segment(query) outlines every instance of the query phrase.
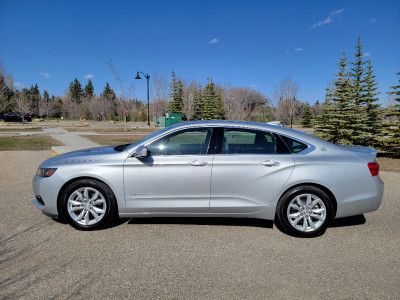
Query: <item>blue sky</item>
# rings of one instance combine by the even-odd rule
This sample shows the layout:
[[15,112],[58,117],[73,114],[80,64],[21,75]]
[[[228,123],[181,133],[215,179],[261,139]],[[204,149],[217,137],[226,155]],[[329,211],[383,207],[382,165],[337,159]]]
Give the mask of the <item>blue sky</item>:
[[182,79],[189,80],[195,79],[204,84],[210,76],[216,83],[254,88],[272,99],[274,89],[286,76],[299,85],[298,99],[312,103],[323,100],[326,87],[338,70],[337,64],[344,49],[349,61],[353,60],[354,48],[359,35],[367,58],[371,59],[379,85],[380,97],[383,104],[390,86],[399,82],[395,73],[400,71],[400,1],[215,1],[37,1],[0,0],[0,60],[18,87],[27,86],[37,83],[42,92],[45,88],[50,94],[62,95],[75,76],[84,86],[90,76],[97,94],[101,93],[107,80],[115,91],[119,89],[117,81],[107,63],[110,59],[120,74],[126,90],[134,83],[134,95],[145,101],[146,93],[146,81],[133,80],[138,69],[152,76],[156,73],[169,75],[173,69]]

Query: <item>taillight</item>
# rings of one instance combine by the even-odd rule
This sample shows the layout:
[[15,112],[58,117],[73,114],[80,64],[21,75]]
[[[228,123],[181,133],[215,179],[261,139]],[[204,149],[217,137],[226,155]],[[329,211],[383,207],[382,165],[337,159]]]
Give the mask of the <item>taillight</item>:
[[377,176],[379,172],[379,164],[376,162],[369,162],[368,165],[368,167],[372,176]]

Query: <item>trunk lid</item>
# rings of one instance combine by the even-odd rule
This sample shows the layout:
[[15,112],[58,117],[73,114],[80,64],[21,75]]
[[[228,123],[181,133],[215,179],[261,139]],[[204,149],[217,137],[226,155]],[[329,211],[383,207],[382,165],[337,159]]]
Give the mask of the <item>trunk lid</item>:
[[341,144],[339,146],[349,151],[354,155],[366,161],[371,162],[375,162],[378,151],[375,149],[368,147],[355,145]]

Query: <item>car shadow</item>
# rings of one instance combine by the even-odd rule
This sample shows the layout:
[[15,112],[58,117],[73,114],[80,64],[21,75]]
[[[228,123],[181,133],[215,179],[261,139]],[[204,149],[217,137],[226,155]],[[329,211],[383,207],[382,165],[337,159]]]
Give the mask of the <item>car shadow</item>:
[[[139,224],[154,224],[177,225],[188,225],[211,226],[225,226],[248,227],[268,228],[272,229],[275,225],[281,231],[279,224],[271,220],[267,220],[246,218],[214,218],[186,217],[179,218],[167,217],[153,217],[151,218],[116,218],[104,229],[119,226],[125,223],[130,225]],[[366,223],[365,215],[358,215],[354,216],[336,219],[331,221],[328,227],[334,228],[337,227],[343,227],[361,225]]]
[[273,221],[267,220],[258,219],[236,218],[214,218],[200,217],[198,218],[194,217],[188,218],[184,217],[180,218],[172,218],[157,217],[153,218],[135,218],[129,219],[128,224],[156,224],[183,225],[218,226],[258,227],[265,228],[273,228]]
[[[275,225],[281,232],[282,229],[277,221],[246,218],[222,218],[224,217],[216,218],[195,218],[184,217],[182,218],[153,217],[151,218],[115,218],[105,227],[99,230],[105,230],[110,228],[117,227],[125,223],[130,225],[139,224],[154,224],[177,225],[189,225],[212,226],[226,226],[247,227],[268,228],[272,229]],[[367,220],[363,214],[359,215],[341,218],[332,220],[328,226],[328,228],[355,226],[365,224]],[[67,222],[61,218],[57,219],[52,218],[54,221],[61,224],[67,224]]]
[[353,216],[335,219],[333,219],[330,223],[328,227],[343,227],[352,226],[361,225],[366,223],[366,219],[364,215],[362,214],[354,216]]

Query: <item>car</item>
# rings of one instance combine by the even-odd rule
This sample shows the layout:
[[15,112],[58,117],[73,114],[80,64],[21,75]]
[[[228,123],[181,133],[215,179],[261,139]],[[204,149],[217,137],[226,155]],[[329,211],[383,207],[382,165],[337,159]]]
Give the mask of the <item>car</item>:
[[22,122],[26,124],[27,123],[32,121],[32,119],[31,115],[27,113],[25,114],[24,115],[24,120],[23,122],[22,115],[20,112],[10,112],[0,115],[0,122]]
[[133,218],[162,217],[230,217],[275,220],[282,231],[292,236],[313,237],[323,234],[332,219],[357,215],[377,210],[382,200],[384,185],[379,176],[379,166],[376,160],[377,151],[368,147],[335,145],[305,133],[278,126],[258,123],[227,121],[197,121],[178,124],[153,133],[137,143],[80,150],[52,157],[41,164],[33,181],[34,205],[52,218],[62,218],[78,230],[94,230],[106,227],[114,217]]

